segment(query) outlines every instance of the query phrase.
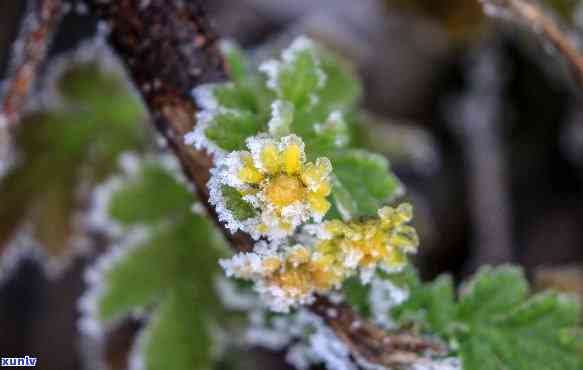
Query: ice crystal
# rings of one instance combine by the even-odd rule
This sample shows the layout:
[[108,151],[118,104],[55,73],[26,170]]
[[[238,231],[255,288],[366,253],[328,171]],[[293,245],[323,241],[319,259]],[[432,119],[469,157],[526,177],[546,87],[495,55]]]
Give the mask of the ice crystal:
[[214,95],[214,89],[218,86],[215,84],[206,84],[193,89],[192,95],[198,105],[202,109],[196,114],[197,124],[192,132],[188,133],[184,136],[184,144],[193,146],[197,149],[201,150],[203,149],[218,158],[223,156],[227,153],[212,141],[208,139],[205,133],[208,128],[212,125],[218,114],[228,112],[235,115],[236,111],[226,109],[220,106]]
[[387,329],[396,329],[396,324],[391,317],[390,310],[393,308],[403,303],[408,298],[409,294],[408,290],[400,287],[388,280],[376,277],[371,280],[371,287],[369,297],[370,307],[373,320]]
[[[99,259],[91,268],[86,271],[84,276],[89,288],[79,300],[79,310],[82,314],[78,323],[79,329],[84,335],[98,339],[102,337],[105,329],[99,318],[98,309],[98,304],[107,287],[104,286],[104,275],[120,261],[122,260],[137,248],[141,246],[142,242],[148,238],[148,228],[139,226],[127,232],[121,240],[111,247],[110,251],[99,258]],[[142,310],[135,310],[132,315],[139,316],[144,315]]]
[[[265,135],[258,135],[247,140],[248,151],[238,151],[231,153],[217,163],[217,168],[213,170],[209,186],[211,203],[216,207],[219,218],[227,223],[227,227],[233,231],[240,229],[251,234],[255,238],[266,236],[272,239],[278,239],[292,234],[299,225],[312,219],[319,223],[331,206],[327,199],[331,191],[330,176],[332,170],[330,162],[327,158],[318,158],[315,163],[306,162],[303,141],[298,136],[289,135],[277,140]],[[255,211],[256,216],[247,218],[242,221],[233,212],[225,198],[225,186],[236,190],[244,203]]]
[[431,360],[420,361],[412,366],[411,370],[462,370],[462,366],[461,362],[459,358],[451,357],[451,358],[429,361]]
[[351,358],[351,353],[349,349],[324,322],[321,318],[305,309],[300,309],[290,315],[271,317],[267,311],[258,308],[250,314],[251,327],[246,331],[246,340],[251,344],[274,350],[280,350],[288,346],[288,351],[285,359],[298,370],[309,369],[312,365],[324,364],[328,370],[355,370],[359,368]]
[[[294,65],[303,54],[308,53],[315,62],[316,66],[315,71],[317,80],[315,88],[320,89],[325,86],[327,77],[319,65],[319,59],[317,58],[316,45],[312,40],[304,36],[300,36],[292,43],[290,47],[284,50],[281,56],[281,61],[273,59],[266,61],[259,66],[259,70],[267,76],[267,87],[276,93],[280,97],[287,95],[283,87],[282,78],[288,68]],[[318,102],[318,97],[314,94],[310,94],[309,101],[312,106]]]
[[275,137],[281,137],[290,133],[290,126],[292,122],[294,106],[288,102],[281,100],[277,100],[272,103],[272,116],[268,124],[269,133]]

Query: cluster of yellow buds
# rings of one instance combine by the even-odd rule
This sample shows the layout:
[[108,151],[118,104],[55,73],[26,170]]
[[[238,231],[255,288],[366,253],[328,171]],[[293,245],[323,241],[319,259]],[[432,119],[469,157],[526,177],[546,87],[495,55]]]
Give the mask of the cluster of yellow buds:
[[218,175],[223,184],[234,188],[242,195],[242,199],[258,211],[258,217],[235,226],[257,238],[265,236],[273,240],[291,235],[299,225],[311,219],[319,223],[331,206],[327,199],[331,191],[330,176],[332,169],[330,161],[326,158],[318,158],[314,163],[306,161],[303,140],[295,135],[288,135],[278,140],[266,135],[261,135],[247,139],[248,151],[239,151],[229,154],[222,162],[222,171]]
[[356,269],[360,271],[362,280],[367,282],[378,266],[389,271],[401,269],[406,263],[406,255],[415,252],[419,244],[418,236],[415,229],[407,223],[412,220],[412,208],[410,204],[404,203],[395,208],[389,207],[383,207],[378,212],[378,218],[373,218],[363,221],[357,221],[343,222],[339,220],[332,220],[319,225],[318,235],[320,239],[316,246],[316,250],[321,254],[334,257],[334,263],[342,265],[349,269]]
[[257,289],[273,310],[287,312],[290,307],[311,302],[315,293],[325,293],[341,285],[345,279],[358,273],[366,282],[378,267],[390,270],[398,270],[406,264],[406,254],[416,251],[419,242],[415,229],[407,224],[412,219],[412,207],[408,204],[403,204],[396,208],[385,207],[378,211],[378,218],[361,221],[344,222],[336,220],[325,222],[315,227],[317,238],[311,242],[309,246],[297,245],[290,248],[275,244],[261,244],[254,253],[241,253],[229,260],[222,260],[221,264],[230,276],[253,280]]

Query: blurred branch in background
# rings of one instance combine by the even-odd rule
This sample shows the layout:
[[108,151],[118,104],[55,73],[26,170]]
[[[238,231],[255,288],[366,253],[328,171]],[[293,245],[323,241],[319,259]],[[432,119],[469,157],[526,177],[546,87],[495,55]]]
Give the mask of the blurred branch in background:
[[466,168],[468,181],[470,210],[474,220],[475,250],[470,262],[470,269],[473,270],[480,265],[505,263],[513,260],[512,251],[513,240],[512,235],[512,214],[510,206],[509,187],[503,146],[500,135],[500,126],[504,109],[503,91],[504,87],[504,77],[500,73],[505,69],[495,46],[481,48],[474,55],[467,72],[469,83],[467,95],[454,99],[448,106],[451,124],[455,133],[459,135],[461,145],[467,159]]
[[29,3],[25,18],[22,22],[22,27],[19,37],[15,43],[12,52],[12,63],[8,74],[11,78],[6,83],[0,114],[7,125],[12,126],[18,121],[26,103],[26,99],[36,80],[38,71],[45,58],[51,39],[63,13],[62,0],[36,0]]
[[19,120],[31,89],[35,83],[38,71],[46,56],[48,47],[63,13],[62,0],[35,0],[29,2],[25,18],[22,22],[21,31],[12,48],[12,61],[7,75],[11,77],[2,85],[2,99],[0,107],[0,175],[11,161],[12,149],[10,130]]
[[484,11],[491,16],[500,16],[504,18],[514,19],[525,24],[535,33],[540,35],[561,54],[568,65],[578,86],[583,89],[583,57],[577,49],[572,41],[560,28],[556,21],[547,14],[536,4],[528,0],[480,0],[484,6]]

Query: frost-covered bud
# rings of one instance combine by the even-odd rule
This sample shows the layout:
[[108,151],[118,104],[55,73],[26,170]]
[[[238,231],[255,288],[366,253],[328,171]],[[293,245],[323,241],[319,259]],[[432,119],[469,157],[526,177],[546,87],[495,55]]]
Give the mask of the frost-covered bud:
[[326,255],[335,250],[341,251],[333,256],[347,269],[359,269],[362,280],[367,282],[377,266],[390,271],[401,269],[406,263],[406,254],[415,252],[419,244],[417,233],[413,227],[407,224],[412,218],[412,207],[407,203],[399,205],[397,208],[385,207],[378,211],[378,218],[361,221],[352,221],[347,223],[337,220],[328,221],[319,226],[320,230],[315,231],[322,240],[316,246],[316,251]]
[[313,252],[311,248],[301,245],[294,246],[280,246],[277,252],[275,248],[265,248],[252,253],[239,253],[230,259],[219,261],[228,276],[233,276],[255,282],[255,288],[261,295],[266,304],[273,310],[279,312],[287,312],[289,308],[312,302],[316,293],[326,293],[343,282],[343,275],[340,271],[336,271],[330,264],[324,262],[321,255]]
[[[327,199],[331,192],[330,176],[332,171],[331,162],[326,158],[318,158],[315,163],[305,161],[304,144],[301,138],[292,134],[277,140],[264,134],[247,139],[248,151],[239,151],[231,153],[223,160],[221,160],[209,183],[211,194],[211,202],[216,205],[220,218],[227,221],[227,225],[232,231],[240,229],[249,233],[254,237],[266,236],[272,239],[278,239],[292,234],[299,225],[312,219],[319,223],[331,206]],[[224,186],[237,190],[242,201],[254,211],[254,217],[248,217],[243,221],[233,215],[234,210],[224,198]]]

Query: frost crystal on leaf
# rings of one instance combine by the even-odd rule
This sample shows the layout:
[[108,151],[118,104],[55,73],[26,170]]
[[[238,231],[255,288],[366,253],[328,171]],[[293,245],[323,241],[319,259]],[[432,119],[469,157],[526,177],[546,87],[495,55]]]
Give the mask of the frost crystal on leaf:
[[[331,193],[330,177],[332,170],[330,162],[327,158],[318,158],[315,163],[305,161],[304,142],[298,136],[289,135],[277,140],[262,134],[246,140],[249,151],[236,151],[218,161],[216,169],[212,171],[209,183],[210,201],[216,208],[220,219],[227,223],[227,227],[233,231],[239,229],[249,233],[256,239],[263,235],[273,240],[291,235],[299,225],[312,219],[319,223],[330,208],[330,204],[326,199]],[[248,207],[248,217],[237,217],[237,207]],[[237,192],[231,196],[230,203],[224,193],[230,189]],[[234,203],[233,197],[238,197],[238,203]]]
[[391,318],[390,310],[395,307],[401,304],[408,298],[409,294],[407,290],[397,286],[388,280],[376,277],[371,280],[371,286],[369,298],[371,312],[373,320],[387,329],[395,329],[397,325]]
[[[135,227],[130,231],[116,244],[112,246],[109,253],[102,255],[96,263],[89,269],[85,273],[85,280],[89,288],[80,299],[78,303],[80,312],[82,313],[78,323],[79,329],[83,334],[93,338],[101,338],[105,329],[101,321],[98,304],[106,289],[104,275],[118,262],[122,260],[136,248],[140,247],[142,242],[148,238],[148,229],[145,227]],[[133,313],[135,315],[140,315],[144,313],[138,310]]]
[[292,122],[293,118],[293,114],[294,106],[288,102],[281,100],[277,100],[273,102],[271,107],[272,111],[272,115],[270,120],[268,123],[268,129],[270,134],[274,137],[281,137],[290,134],[290,126]]
[[[259,66],[259,70],[267,76],[267,87],[276,93],[279,98],[290,98],[289,93],[286,89],[288,83],[289,73],[295,69],[297,64],[301,64],[300,59],[305,56],[309,58],[314,64],[315,82],[312,89],[320,89],[325,86],[327,76],[320,67],[320,63],[317,54],[317,47],[315,43],[305,36],[301,36],[294,41],[290,47],[282,52],[281,61],[273,59],[266,61]],[[314,93],[309,93],[309,103],[313,105],[318,102],[318,98]]]
[[220,106],[214,95],[214,91],[217,86],[216,84],[208,84],[200,86],[192,90],[192,95],[198,105],[201,109],[196,115],[196,125],[193,131],[184,136],[184,144],[193,146],[197,149],[202,150],[206,150],[210,153],[219,158],[225,155],[225,151],[218,146],[211,140],[208,139],[205,132],[212,124],[220,112],[227,111]]

